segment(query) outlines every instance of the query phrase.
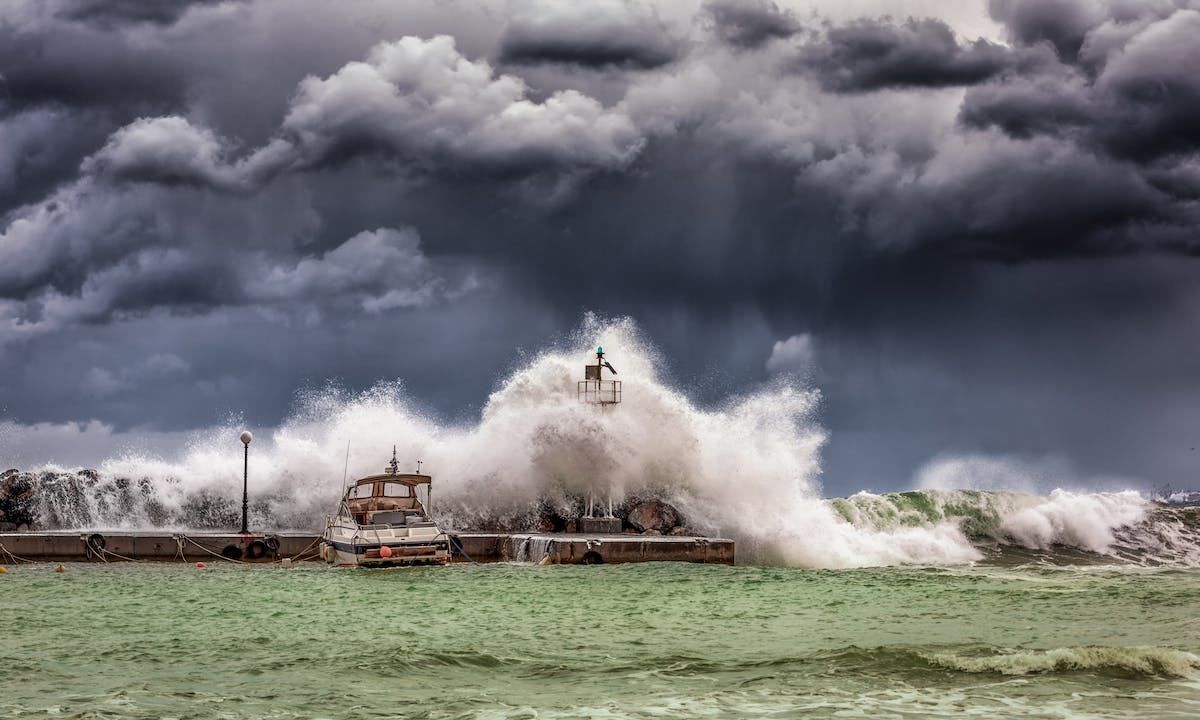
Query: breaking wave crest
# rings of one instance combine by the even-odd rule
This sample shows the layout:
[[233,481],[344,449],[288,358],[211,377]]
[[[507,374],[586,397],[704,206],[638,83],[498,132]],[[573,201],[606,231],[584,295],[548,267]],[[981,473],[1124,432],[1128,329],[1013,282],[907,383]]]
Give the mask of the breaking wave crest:
[[[1134,492],[1089,494],[1056,491],[1049,496],[998,492],[936,490],[824,500],[819,496],[820,452],[826,434],[813,417],[820,394],[787,378],[709,409],[698,408],[660,376],[661,361],[630,320],[602,322],[589,317],[571,338],[530,358],[501,382],[475,421],[446,425],[420,411],[400,383],[383,384],[357,395],[331,387],[302,394],[296,411],[278,428],[255,439],[250,448],[251,524],[272,529],[317,530],[341,493],[344,479],[381,472],[394,447],[404,467],[419,459],[434,478],[433,514],[447,527],[531,529],[543,511],[577,515],[586,497],[655,497],[675,505],[695,532],[735,538],[739,562],[825,567],[854,567],[903,564],[950,565],[984,560],[998,546],[1050,551],[1063,547],[1136,561],[1200,563],[1200,536],[1191,515],[1166,513]],[[0,479],[42,528],[227,528],[239,524],[242,463],[239,427],[227,426],[197,434],[181,458],[172,461],[128,455],[107,460],[95,471],[75,472],[53,467]],[[604,409],[579,402],[575,387],[597,343],[606,346],[624,384],[623,403]]]
[[1200,657],[1192,653],[1166,648],[1089,646],[1085,647],[1066,647],[1047,650],[995,654],[981,657],[962,656],[948,653],[923,655],[924,659],[933,666],[969,673],[993,673],[1007,675],[1021,675],[1068,672],[1097,672],[1127,678],[1200,678]]
[[907,527],[952,527],[983,559],[1006,555],[1016,558],[1063,562],[1117,560],[1142,564],[1200,566],[1200,509],[1173,507],[1149,501],[1137,492],[1082,493],[1058,489],[1048,495],[972,490],[928,490],[878,495],[866,493],[829,501],[841,517],[854,526],[894,532]]

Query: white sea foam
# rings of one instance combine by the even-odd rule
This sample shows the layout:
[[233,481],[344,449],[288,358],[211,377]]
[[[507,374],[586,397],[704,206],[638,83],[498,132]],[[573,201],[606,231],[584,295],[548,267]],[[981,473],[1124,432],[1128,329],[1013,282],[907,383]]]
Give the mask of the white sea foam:
[[1150,503],[1136,492],[1079,494],[1063,490],[1054,490],[1047,501],[1019,510],[1003,519],[1001,529],[1025,547],[1047,548],[1054,544],[1063,544],[1098,553],[1109,553],[1117,540],[1115,531],[1119,528],[1132,526],[1145,520]]
[[1044,650],[1000,654],[981,657],[967,657],[950,654],[934,654],[927,656],[927,660],[939,666],[971,673],[997,673],[1007,675],[1022,675],[1039,673],[1106,670],[1143,677],[1174,677],[1194,679],[1200,677],[1200,657],[1192,653],[1167,648],[1149,647],[1121,647],[1092,646],[1088,647],[1067,647]]
[[[710,409],[701,409],[661,378],[662,361],[629,320],[602,322],[589,317],[573,337],[522,362],[490,395],[477,421],[445,425],[423,414],[398,382],[353,395],[331,388],[304,393],[295,412],[276,430],[260,432],[250,447],[251,523],[259,527],[317,529],[341,492],[345,470],[351,478],[382,471],[394,445],[405,470],[419,460],[435,476],[433,510],[439,521],[460,529],[486,520],[516,526],[532,522],[538,504],[546,501],[567,513],[580,495],[654,495],[677,505],[698,532],[732,536],[738,543],[738,562],[766,562],[819,567],[848,567],[901,564],[946,565],[971,562],[982,557],[963,531],[982,521],[1033,548],[1062,542],[1102,553],[1113,544],[1115,529],[1143,519],[1146,503],[1133,493],[1091,495],[1054,492],[1050,498],[1003,493],[926,491],[906,497],[863,494],[832,504],[819,496],[820,450],[827,436],[814,417],[818,392],[785,377]],[[115,527],[212,525],[231,521],[240,511],[242,456],[234,423],[196,434],[181,458],[171,461],[127,455],[106,461],[83,494],[69,481],[42,499],[63,526]],[[624,385],[622,404],[604,409],[579,402],[575,388],[598,343],[606,347]]]

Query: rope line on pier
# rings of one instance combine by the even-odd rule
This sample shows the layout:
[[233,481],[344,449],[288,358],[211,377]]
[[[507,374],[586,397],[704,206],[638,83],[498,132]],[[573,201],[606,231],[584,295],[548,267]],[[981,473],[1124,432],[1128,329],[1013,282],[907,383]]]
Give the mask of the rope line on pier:
[[478,565],[480,564],[468,555],[462,547],[454,537],[447,533],[446,537],[463,556],[473,564]]
[[36,561],[18,556],[12,553],[0,542],[0,551],[14,563],[36,563]]
[[111,555],[116,558],[123,560],[133,562],[137,562],[132,558],[121,555],[111,551],[109,551],[104,548],[100,548],[101,557],[107,562],[106,555]]
[[311,558],[304,558],[303,555],[317,545],[321,538],[319,535],[306,547],[290,558],[294,561],[301,561],[307,559],[315,559],[320,556],[315,555]]
[[237,564],[247,564],[243,561],[233,559],[212,551],[206,548],[185,535],[180,535],[183,539],[205,552],[215,557]]

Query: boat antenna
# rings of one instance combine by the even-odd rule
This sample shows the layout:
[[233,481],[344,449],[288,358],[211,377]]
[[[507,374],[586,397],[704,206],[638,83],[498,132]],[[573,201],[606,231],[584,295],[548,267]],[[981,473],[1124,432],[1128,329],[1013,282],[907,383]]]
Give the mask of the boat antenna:
[[419,458],[416,462],[417,466],[417,474],[420,474],[421,468],[421,466],[423,462]]
[[393,449],[393,457],[389,464],[390,472],[391,475],[395,475],[398,474],[398,461],[396,457],[396,447],[394,444]]
[[351,441],[348,437],[345,458],[344,471],[343,484],[343,488],[345,488],[347,482],[348,476],[348,463],[350,451],[350,443]]

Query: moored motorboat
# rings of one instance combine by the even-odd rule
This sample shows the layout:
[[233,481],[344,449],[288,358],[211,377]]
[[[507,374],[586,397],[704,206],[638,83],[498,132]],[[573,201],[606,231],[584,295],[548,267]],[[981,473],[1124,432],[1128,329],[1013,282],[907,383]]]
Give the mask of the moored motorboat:
[[432,480],[431,475],[418,473],[399,473],[394,450],[393,458],[383,474],[368,476],[355,481],[345,492],[336,515],[328,516],[320,548],[321,557],[330,563],[343,566],[386,567],[390,566],[444,564],[450,561],[449,539],[428,514]]

